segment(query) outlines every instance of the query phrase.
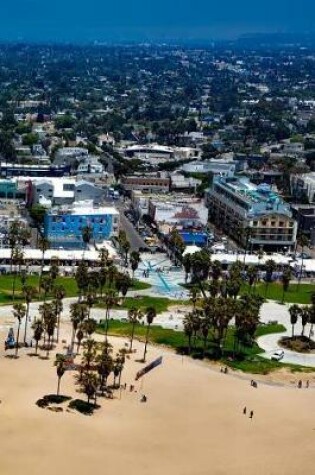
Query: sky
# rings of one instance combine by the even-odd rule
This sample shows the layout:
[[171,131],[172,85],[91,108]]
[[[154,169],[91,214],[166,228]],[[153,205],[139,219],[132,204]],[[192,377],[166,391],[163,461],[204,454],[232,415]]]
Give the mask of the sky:
[[50,0],[2,0],[0,19],[0,40],[70,41],[105,41],[181,39],[227,39],[248,33],[291,32],[295,33],[306,32],[315,32],[315,0]]

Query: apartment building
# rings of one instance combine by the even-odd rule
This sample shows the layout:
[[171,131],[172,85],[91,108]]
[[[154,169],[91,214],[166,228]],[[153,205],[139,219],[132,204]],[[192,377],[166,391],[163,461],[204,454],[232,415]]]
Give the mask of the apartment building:
[[[215,177],[212,185],[207,194],[207,204],[209,208],[209,216],[212,221],[234,239],[239,240],[244,246],[248,238],[249,247],[253,249],[262,247],[267,250],[275,250],[293,247],[296,241],[297,223],[294,219],[289,205],[283,201],[281,197],[271,189],[269,185],[263,184],[256,186],[247,179]],[[249,233],[244,232],[248,227]]]

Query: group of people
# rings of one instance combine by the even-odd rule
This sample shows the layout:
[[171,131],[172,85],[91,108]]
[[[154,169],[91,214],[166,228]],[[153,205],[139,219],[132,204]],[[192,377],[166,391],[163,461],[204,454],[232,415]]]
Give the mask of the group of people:
[[[303,386],[302,380],[299,380],[298,383],[298,385],[297,385],[300,390]],[[309,380],[307,380],[305,384],[305,388],[309,388]]]
[[[254,415],[254,411],[252,409],[249,413],[249,418],[252,419]],[[243,410],[243,414],[246,415],[247,413],[247,407],[245,406]]]

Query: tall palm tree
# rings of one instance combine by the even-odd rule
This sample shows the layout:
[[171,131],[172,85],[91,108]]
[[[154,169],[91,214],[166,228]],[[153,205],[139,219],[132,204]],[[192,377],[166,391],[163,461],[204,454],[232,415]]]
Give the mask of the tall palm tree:
[[129,323],[131,323],[131,329],[130,344],[129,351],[131,354],[132,350],[134,337],[135,329],[136,324],[143,318],[143,314],[142,314],[141,310],[135,307],[132,307],[128,312],[128,317]]
[[292,338],[294,338],[294,328],[297,322],[299,317],[301,314],[301,309],[298,305],[294,304],[295,305],[290,306],[289,311],[290,317],[290,321],[292,328]]
[[313,329],[315,322],[315,305],[313,304],[309,309],[309,319],[310,327],[309,338],[310,340],[313,334]]
[[87,225],[83,227],[82,228],[81,232],[82,236],[82,240],[84,245],[84,250],[82,256],[82,261],[84,261],[84,258],[85,252],[87,249],[88,245],[90,242],[93,236],[93,229],[91,226]]
[[137,251],[132,251],[130,255],[130,263],[132,271],[132,277],[134,280],[134,274],[135,272],[138,268],[139,264],[141,261],[140,253]]
[[303,337],[305,332],[305,328],[307,324],[309,321],[310,314],[309,309],[307,306],[305,306],[301,308],[301,312],[302,328],[301,336]]
[[183,258],[182,260],[182,264],[184,268],[185,272],[185,283],[187,283],[188,277],[191,271],[191,258],[190,254],[186,254]]
[[13,257],[14,251],[19,244],[19,238],[18,240],[20,225],[18,221],[13,221],[10,226],[8,232],[7,239],[8,243],[11,250],[11,259],[10,272],[12,275],[13,265]]
[[20,329],[21,323],[26,314],[26,308],[24,304],[19,303],[13,305],[13,314],[14,318],[16,318],[18,322],[18,326],[16,342],[15,357],[19,356],[18,355],[19,345],[19,341]]
[[299,288],[303,274],[304,256],[304,248],[309,245],[309,241],[306,235],[305,234],[301,234],[297,239],[297,243],[300,245],[301,249],[302,258],[301,259],[301,264],[298,279],[298,290]]
[[12,258],[12,264],[14,267],[13,271],[12,290],[12,299],[14,302],[15,298],[16,280],[16,279],[19,272],[21,268],[22,262],[23,264],[24,255],[23,251],[18,247],[15,247],[13,251]]
[[114,290],[108,289],[105,293],[103,299],[103,300],[105,304],[105,340],[107,343],[108,332],[109,326],[110,310],[113,306],[117,305],[119,300],[117,294],[118,293]]
[[53,287],[53,281],[50,275],[48,274],[49,275],[42,276],[40,283],[40,289],[43,290],[44,294],[44,302],[46,302],[47,296],[52,289]]
[[58,354],[55,363],[58,381],[57,386],[57,396],[59,396],[60,392],[60,386],[62,377],[64,374],[66,369],[65,367],[65,363],[66,359],[64,355],[62,355]]
[[188,339],[188,354],[192,353],[191,352],[191,344],[194,331],[194,326],[192,317],[192,313],[187,313],[189,314],[186,314],[183,321],[184,331],[184,332]]
[[211,272],[212,278],[214,281],[218,281],[220,278],[222,270],[222,265],[220,261],[216,260],[212,262],[211,263]]
[[72,303],[70,306],[70,316],[73,328],[71,342],[71,348],[73,349],[75,337],[77,331],[80,325],[81,324],[86,320],[88,313],[88,308],[86,304],[85,303],[81,303],[75,302],[77,303]]
[[272,281],[273,272],[275,271],[277,266],[276,265],[275,261],[271,259],[270,259],[266,261],[265,265],[265,269],[266,273],[265,278],[266,285],[265,286],[265,299],[267,296],[269,285]]
[[258,271],[256,266],[252,265],[250,266],[249,266],[247,270],[247,275],[248,281],[250,288],[251,293],[252,291],[252,289],[257,279]]
[[288,265],[284,267],[282,274],[282,284],[283,288],[282,299],[282,305],[284,302],[285,298],[285,294],[289,289],[290,282],[292,278],[292,274],[291,269],[289,265]]
[[48,337],[48,344],[46,348],[47,352],[45,357],[49,358],[49,353],[52,348],[52,340],[55,330],[57,322],[57,315],[56,315],[54,306],[51,304],[43,304],[46,305],[46,310],[44,314],[44,320],[43,322],[45,331]]
[[189,298],[193,305],[194,310],[196,307],[197,302],[200,296],[200,292],[197,286],[191,286],[189,290]]
[[99,384],[103,395],[106,389],[107,385],[107,380],[109,376],[113,369],[113,359],[111,355],[112,351],[112,347],[105,341],[102,345],[102,350],[100,354],[96,358],[97,366],[97,370],[100,378],[100,382]]
[[33,337],[36,343],[35,346],[35,353],[37,356],[38,350],[38,346],[44,332],[44,328],[43,323],[41,319],[35,319],[35,320],[32,325],[32,328],[34,332],[33,335]]
[[57,328],[56,326],[57,334],[56,341],[59,342],[60,326],[61,312],[62,314],[63,308],[63,300],[66,295],[66,293],[65,289],[63,285],[57,285],[59,286],[55,286],[53,290],[54,298],[55,312],[57,316]]
[[50,247],[50,243],[48,239],[44,237],[40,237],[39,241],[38,242],[38,248],[41,250],[42,254],[42,259],[40,273],[39,277],[38,290],[40,293],[41,284],[41,280],[43,272],[44,266],[45,260],[44,262],[45,257],[45,253]]
[[149,332],[152,324],[157,314],[156,309],[153,307],[147,307],[145,311],[145,315],[147,323],[147,328],[145,340],[145,345],[144,349],[143,362],[147,361],[146,360],[147,347],[149,335]]
[[29,316],[30,304],[37,294],[37,289],[34,287],[29,285],[25,285],[23,289],[24,299],[25,297],[26,309],[25,325],[24,330],[24,344],[26,343],[27,331],[27,326],[29,318]]

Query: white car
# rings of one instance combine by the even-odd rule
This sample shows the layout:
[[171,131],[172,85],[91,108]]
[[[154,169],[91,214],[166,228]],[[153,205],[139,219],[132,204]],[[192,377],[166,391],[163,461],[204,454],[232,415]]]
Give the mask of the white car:
[[280,361],[284,356],[284,351],[279,349],[280,350],[275,351],[272,355],[271,358],[271,360]]

